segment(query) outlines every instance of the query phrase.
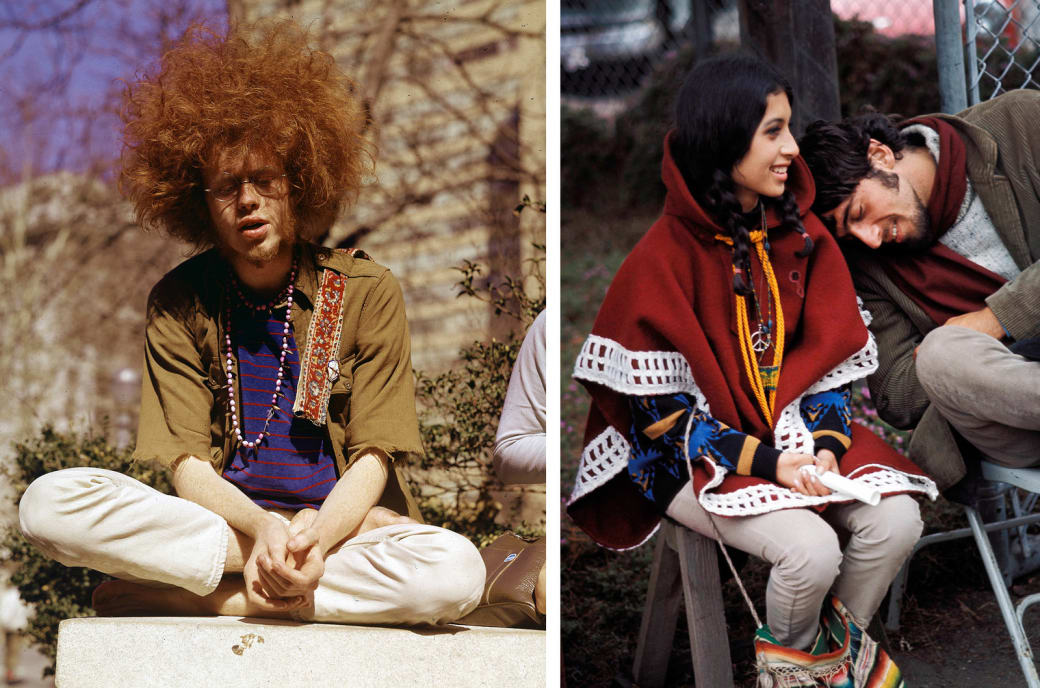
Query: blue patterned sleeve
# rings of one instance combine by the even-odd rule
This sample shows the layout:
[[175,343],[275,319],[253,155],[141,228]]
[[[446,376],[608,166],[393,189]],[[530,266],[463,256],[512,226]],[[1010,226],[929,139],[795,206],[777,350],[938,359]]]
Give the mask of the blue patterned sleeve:
[[753,437],[729,427],[703,411],[697,410],[686,394],[669,395],[629,398],[632,417],[630,436],[633,452],[628,469],[637,483],[644,487],[656,481],[658,472],[671,473],[672,479],[685,481],[687,477],[683,448],[688,424],[690,428],[688,446],[691,459],[707,456],[727,469],[743,475],[752,475],[774,481],[776,477],[776,464],[781,452]]
[[814,451],[818,452],[822,449],[830,449],[838,459],[851,447],[851,390],[847,385],[841,388],[805,396],[800,405],[800,413],[814,439]]

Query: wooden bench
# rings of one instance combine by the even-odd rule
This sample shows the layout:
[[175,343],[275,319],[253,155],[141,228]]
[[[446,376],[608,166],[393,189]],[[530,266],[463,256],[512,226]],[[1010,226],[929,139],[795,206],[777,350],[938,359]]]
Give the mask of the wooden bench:
[[642,688],[665,686],[668,663],[678,619],[680,600],[684,601],[694,671],[697,685],[712,688],[733,688],[733,674],[717,559],[716,542],[664,518],[658,536],[645,608],[641,625],[633,669],[634,681]]

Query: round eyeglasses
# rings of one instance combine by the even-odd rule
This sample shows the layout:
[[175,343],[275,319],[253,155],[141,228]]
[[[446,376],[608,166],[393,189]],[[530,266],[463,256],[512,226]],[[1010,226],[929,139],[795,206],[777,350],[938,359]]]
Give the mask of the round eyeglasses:
[[285,193],[286,189],[282,180],[288,176],[284,173],[280,174],[268,173],[258,173],[253,178],[231,179],[219,183],[212,188],[205,188],[204,191],[211,194],[216,200],[225,202],[234,200],[238,195],[240,187],[244,184],[251,184],[257,193],[267,197],[279,196]]

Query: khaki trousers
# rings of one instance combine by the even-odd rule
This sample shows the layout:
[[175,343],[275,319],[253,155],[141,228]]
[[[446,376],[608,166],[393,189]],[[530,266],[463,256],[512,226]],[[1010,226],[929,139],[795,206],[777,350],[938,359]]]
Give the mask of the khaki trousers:
[[[766,621],[777,640],[787,647],[806,649],[815,638],[822,605],[829,592],[834,592],[864,629],[879,607],[891,581],[919,538],[923,528],[917,503],[906,494],[883,498],[875,507],[859,502],[831,505],[821,514],[808,509],[785,509],[755,516],[735,517],[708,516],[687,485],[676,496],[667,509],[667,515],[692,530],[715,540],[712,520],[724,542],[772,564],[766,591]],[[844,550],[840,549],[836,526],[850,532],[850,539]]]
[[[47,555],[65,565],[88,567],[118,578],[176,586],[203,596],[213,591],[223,577],[230,527],[221,517],[195,503],[157,491],[121,473],[95,468],[70,468],[41,476],[30,485],[19,504],[20,526],[27,539]],[[486,571],[477,549],[466,538],[445,529],[421,524],[403,524],[374,529],[346,541],[327,555],[324,574],[314,595],[314,605],[298,611],[300,620],[348,623],[412,624],[452,622],[472,610],[481,599]]]
[[915,364],[917,376],[932,403],[946,420],[964,437],[994,462],[1014,468],[1040,465],[1040,363],[1013,353],[997,339],[968,328],[957,326],[941,326],[929,332],[920,345]]

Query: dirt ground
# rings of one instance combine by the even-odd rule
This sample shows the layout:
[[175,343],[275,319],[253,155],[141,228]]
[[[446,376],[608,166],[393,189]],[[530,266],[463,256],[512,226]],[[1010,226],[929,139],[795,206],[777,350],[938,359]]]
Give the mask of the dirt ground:
[[[894,658],[902,670],[907,688],[947,688],[975,686],[1010,688],[1026,685],[1010,639],[971,540],[961,540],[927,547],[914,557],[902,611],[900,630],[886,634]],[[724,585],[726,614],[736,688],[755,688],[756,680],[752,645],[753,623],[735,585],[730,581]],[[579,677],[569,670],[567,687],[612,685],[627,688],[634,685],[631,681],[632,656],[635,650],[635,628],[619,643],[624,648],[610,664],[613,681],[586,668]],[[685,621],[681,614],[670,659],[667,684],[671,688],[712,688],[697,685],[692,672]],[[761,601],[768,570],[764,562],[749,559],[740,572],[754,599]],[[1013,603],[1030,593],[1040,592],[1040,572],[1017,581],[1011,590]],[[1040,603],[1025,613],[1026,633],[1034,639],[1034,648],[1040,649]],[[565,650],[565,660],[569,654],[579,666],[585,659]]]
[[[967,539],[925,548],[912,561],[908,590],[903,602],[900,630],[888,633],[888,642],[895,660],[902,670],[907,688],[946,688],[976,686],[1018,687],[1026,685],[1010,637],[972,541]],[[1015,582],[1011,590],[1013,603],[1031,593],[1040,592],[1040,574],[1035,573]],[[1027,610],[1024,621],[1027,635],[1034,639],[1033,648],[1040,648],[1040,604]],[[738,684],[750,688],[755,685],[753,680]]]
[[[903,672],[908,688],[948,688],[954,686],[1025,686],[1025,680],[994,596],[989,588],[962,588],[950,594],[946,603],[936,595],[920,601],[912,600],[904,606],[904,624],[898,633],[889,634],[893,655]],[[1024,623],[1027,635],[1035,641],[1040,638],[1040,607],[1031,607],[1026,613]],[[1040,591],[1040,581],[1032,580],[1012,588],[1024,594]],[[965,556],[973,556],[974,552],[966,543]],[[1017,602],[1019,595],[1012,594],[1012,601]]]

